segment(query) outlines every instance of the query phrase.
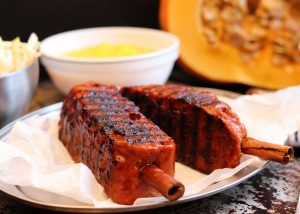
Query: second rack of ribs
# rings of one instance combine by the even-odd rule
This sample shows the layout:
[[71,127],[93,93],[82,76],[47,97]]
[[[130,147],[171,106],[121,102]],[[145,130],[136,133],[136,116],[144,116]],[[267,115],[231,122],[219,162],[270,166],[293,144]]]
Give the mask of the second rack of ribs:
[[219,101],[213,93],[206,91],[196,90],[190,87],[175,85],[151,85],[147,86],[125,87],[122,90],[122,94],[127,97],[140,107],[143,114],[152,120],[176,142],[176,160],[184,164],[203,172],[208,173],[220,168],[231,168],[236,166],[240,163],[241,151],[241,143],[246,136],[246,129],[240,122],[236,114],[232,112],[230,107],[223,102]]

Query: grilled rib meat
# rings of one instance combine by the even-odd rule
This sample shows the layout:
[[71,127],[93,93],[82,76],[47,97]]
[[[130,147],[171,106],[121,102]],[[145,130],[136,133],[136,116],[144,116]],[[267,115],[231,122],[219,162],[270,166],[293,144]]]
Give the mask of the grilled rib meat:
[[176,144],[176,160],[182,163],[205,173],[210,173],[216,169],[223,168],[231,168],[236,166],[240,163],[241,151],[241,143],[246,136],[246,129],[240,122],[236,114],[232,112],[230,107],[226,104],[218,100],[212,92],[196,90],[190,87],[175,85],[150,85],[147,86],[123,87],[121,90],[122,94],[127,97],[140,107],[142,113],[157,124],[163,130],[172,137]]
[[156,190],[146,183],[140,178],[140,170],[144,167],[150,165],[155,165],[171,176],[174,176],[175,146],[174,141],[162,131],[153,123],[142,115],[134,104],[126,98],[122,97],[117,88],[113,86],[105,86],[94,83],[89,83],[81,85],[75,86],[68,95],[64,101],[61,113],[61,118],[59,124],[59,137],[66,147],[75,162],[81,162],[87,165],[91,170],[100,184],[104,187],[105,191],[112,200],[121,204],[132,204],[138,198],[160,195]]

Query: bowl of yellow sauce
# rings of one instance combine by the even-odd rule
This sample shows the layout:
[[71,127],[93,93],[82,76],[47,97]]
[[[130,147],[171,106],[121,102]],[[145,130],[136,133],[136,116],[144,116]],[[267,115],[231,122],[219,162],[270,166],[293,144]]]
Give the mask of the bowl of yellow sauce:
[[62,92],[66,94],[73,85],[88,81],[95,81],[105,84],[111,84],[119,86],[130,85],[157,84],[164,84],[168,79],[179,53],[179,41],[177,37],[169,33],[162,31],[153,29],[129,27],[100,27],[69,31],[51,36],[42,41],[40,49],[42,55],[41,60],[56,87]]
[[133,44],[119,43],[121,44],[101,43],[93,46],[91,46],[69,51],[65,53],[65,56],[77,58],[96,58],[117,57],[123,57],[134,56],[151,52],[150,50],[144,49]]

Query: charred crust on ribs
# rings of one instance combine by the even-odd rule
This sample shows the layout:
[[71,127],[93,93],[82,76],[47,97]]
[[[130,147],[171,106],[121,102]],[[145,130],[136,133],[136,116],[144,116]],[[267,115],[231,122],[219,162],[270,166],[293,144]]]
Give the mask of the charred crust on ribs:
[[176,144],[176,160],[205,173],[209,173],[218,168],[234,167],[238,165],[240,161],[241,151],[241,142],[246,136],[246,129],[240,122],[237,116],[226,103],[219,101],[215,94],[206,90],[201,90],[190,87],[171,84],[165,85],[153,85],[143,86],[123,87],[121,90],[122,94],[127,97],[140,107],[142,113],[152,120],[163,130],[173,138]]
[[97,181],[104,187],[105,191],[113,201],[123,204],[132,204],[137,198],[144,197],[148,197],[160,195],[156,189],[144,183],[140,176],[140,169],[147,165],[154,165],[161,169],[170,176],[174,176],[175,150],[175,145],[172,139],[156,125],[139,112],[139,108],[132,102],[122,96],[117,88],[113,86],[106,86],[95,83],[87,83],[73,87],[65,99],[63,104],[59,126],[59,137],[68,150],[74,161],[86,164],[91,170],[96,177]]

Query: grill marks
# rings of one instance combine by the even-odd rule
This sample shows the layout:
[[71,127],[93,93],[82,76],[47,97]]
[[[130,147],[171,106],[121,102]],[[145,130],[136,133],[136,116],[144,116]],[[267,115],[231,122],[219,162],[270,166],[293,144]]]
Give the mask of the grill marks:
[[[209,173],[218,168],[230,167],[234,167],[239,164],[240,154],[240,146],[241,140],[246,134],[244,127],[239,122],[237,116],[233,113],[228,105],[219,101],[212,92],[196,90],[190,87],[175,85],[165,85],[163,86],[153,85],[147,86],[125,87],[121,89],[122,94],[127,97],[141,107],[141,112],[156,123],[163,130],[172,137],[176,144],[176,160],[182,163],[206,173]],[[229,150],[234,152],[228,152]]]
[[[210,142],[209,134],[206,134],[207,130],[209,127],[205,125],[207,117],[205,112],[200,110],[194,103],[199,103],[202,105],[208,105],[215,102],[212,97],[210,92],[202,91],[194,91],[189,88],[175,85],[155,86],[146,86],[136,90],[133,88],[122,88],[123,95],[134,101],[137,105],[141,107],[141,111],[155,123],[159,125],[161,129],[171,136],[176,143],[176,155],[177,161],[190,166],[195,167],[196,163],[195,159],[200,155],[205,160],[209,155],[209,146]],[[189,103],[194,104],[194,107],[190,108]]]
[[108,91],[97,87],[92,88],[86,87],[88,88],[81,87],[74,96],[73,99],[78,100],[80,104],[81,111],[84,114],[88,114],[89,118],[89,126],[96,124],[98,125],[108,133],[112,132],[126,137],[127,143],[131,144],[138,143],[155,143],[155,139],[163,140],[166,135],[160,131],[158,127],[150,122],[143,116],[139,113],[138,109],[133,103],[129,101],[125,98],[120,95],[118,90],[110,87]]

